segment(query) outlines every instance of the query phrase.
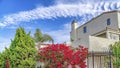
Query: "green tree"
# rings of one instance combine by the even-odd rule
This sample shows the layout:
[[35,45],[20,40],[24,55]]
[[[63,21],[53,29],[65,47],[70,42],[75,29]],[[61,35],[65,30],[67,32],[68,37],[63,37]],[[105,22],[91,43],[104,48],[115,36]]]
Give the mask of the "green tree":
[[7,48],[5,48],[5,51],[0,54],[0,68],[5,68],[5,63],[7,56],[9,53],[7,52],[9,52]]
[[21,27],[17,29],[16,32],[14,39],[13,41],[12,39],[12,42],[9,48],[4,51],[0,56],[1,59],[0,60],[1,61],[3,62],[0,64],[1,67],[0,68],[6,68],[4,67],[5,65],[5,59],[8,58],[10,63],[10,67],[13,68],[35,68],[36,63],[35,59],[35,55],[37,52],[37,50],[33,39],[31,38],[30,33],[30,31],[27,35],[23,28],[22,29]]
[[113,52],[113,58],[112,56],[113,60],[112,61],[115,68],[120,68],[120,41],[118,42],[115,43],[115,44],[111,46],[112,54]]
[[46,34],[42,34],[41,30],[40,29],[36,29],[36,31],[34,35],[34,39],[36,42],[37,43],[43,43],[48,41],[54,43],[54,41],[52,37],[50,35]]

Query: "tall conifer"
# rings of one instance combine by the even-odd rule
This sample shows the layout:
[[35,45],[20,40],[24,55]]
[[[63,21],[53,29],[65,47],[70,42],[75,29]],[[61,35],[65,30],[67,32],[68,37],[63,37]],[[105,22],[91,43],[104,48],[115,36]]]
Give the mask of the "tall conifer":
[[[3,52],[5,54],[1,55],[1,56],[5,57],[5,58],[1,58],[5,60],[6,57],[8,58],[10,65],[11,68],[35,68],[36,63],[35,58],[35,54],[37,53],[36,50],[37,52],[35,44],[33,39],[31,37],[29,32],[27,35],[23,28],[22,29],[21,27],[17,29],[16,32],[15,36],[11,43],[10,47]],[[3,62],[4,64],[4,61]]]

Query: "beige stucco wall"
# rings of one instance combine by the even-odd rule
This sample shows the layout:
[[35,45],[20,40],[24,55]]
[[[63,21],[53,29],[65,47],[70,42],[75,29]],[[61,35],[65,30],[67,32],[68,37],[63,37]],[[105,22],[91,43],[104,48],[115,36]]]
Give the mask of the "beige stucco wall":
[[88,37],[84,38],[81,40],[74,41],[72,44],[74,47],[78,47],[78,45],[81,45],[86,47],[90,50],[88,51],[94,51],[99,52],[108,51],[110,45],[113,44],[115,44],[113,43],[118,41],[119,40],[110,39],[98,37],[90,36],[86,36]]
[[88,47],[89,43],[89,36],[85,36],[87,37],[82,39],[83,40],[80,39],[76,41],[73,41],[71,45],[75,46],[73,47],[84,46],[88,48],[89,46]]
[[91,36],[89,36],[89,51],[101,52],[108,51],[109,50],[109,46],[112,44],[115,44],[113,43],[119,40],[117,40],[109,39],[97,37]]

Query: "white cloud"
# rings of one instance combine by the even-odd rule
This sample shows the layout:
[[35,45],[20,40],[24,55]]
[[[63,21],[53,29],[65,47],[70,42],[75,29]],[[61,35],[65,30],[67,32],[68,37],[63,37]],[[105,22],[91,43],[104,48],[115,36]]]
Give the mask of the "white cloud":
[[104,11],[114,10],[116,9],[120,9],[120,1],[116,2],[117,1],[113,2],[107,2],[101,1],[103,2],[98,2],[94,4],[92,3],[83,3],[79,2],[76,4],[62,4],[62,3],[55,5],[47,7],[37,7],[37,8],[32,10],[19,12],[14,14],[12,14],[5,16],[1,19],[0,20],[0,27],[4,27],[10,24],[16,24],[22,22],[27,22],[38,19],[51,19],[59,17],[63,17],[74,16],[81,16],[81,17],[86,14],[91,14],[92,16],[93,17]]

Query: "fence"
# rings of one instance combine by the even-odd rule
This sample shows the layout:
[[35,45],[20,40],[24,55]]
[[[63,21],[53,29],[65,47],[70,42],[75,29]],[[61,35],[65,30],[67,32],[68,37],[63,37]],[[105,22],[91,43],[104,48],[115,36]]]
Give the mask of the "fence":
[[95,51],[89,52],[89,54],[86,61],[87,61],[87,68],[113,68],[112,59],[112,55],[113,55],[111,51],[109,50],[110,51],[100,52],[93,52]]

